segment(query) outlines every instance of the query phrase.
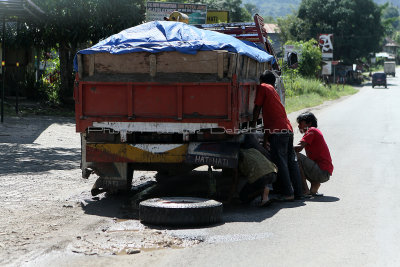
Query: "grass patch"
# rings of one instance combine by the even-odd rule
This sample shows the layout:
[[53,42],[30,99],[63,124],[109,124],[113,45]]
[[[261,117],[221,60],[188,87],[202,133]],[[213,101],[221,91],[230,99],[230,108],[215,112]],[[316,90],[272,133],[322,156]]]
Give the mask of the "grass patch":
[[335,86],[337,85],[333,84],[329,87],[324,85],[320,80],[297,77],[290,81],[286,81],[285,85],[286,87],[286,109],[287,113],[289,113],[306,108],[316,106],[322,104],[324,101],[337,99],[343,96],[348,95],[355,94],[358,90],[351,86],[347,85]]

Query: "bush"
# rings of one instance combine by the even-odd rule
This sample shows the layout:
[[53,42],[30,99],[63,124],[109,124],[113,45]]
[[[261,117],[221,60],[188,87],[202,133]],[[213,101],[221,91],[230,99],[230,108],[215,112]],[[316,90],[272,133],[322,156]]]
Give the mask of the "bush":
[[61,80],[60,77],[60,64],[59,57],[55,57],[57,58],[48,60],[48,66],[45,71],[41,78],[41,86],[40,90],[45,96],[45,101],[47,105],[53,106],[57,106],[61,104],[60,97]]
[[285,43],[289,45],[294,45],[301,51],[301,55],[299,55],[299,64],[298,73],[305,77],[317,77],[321,69],[322,54],[318,45],[318,43],[314,38],[306,42],[303,41],[295,42],[292,41]]

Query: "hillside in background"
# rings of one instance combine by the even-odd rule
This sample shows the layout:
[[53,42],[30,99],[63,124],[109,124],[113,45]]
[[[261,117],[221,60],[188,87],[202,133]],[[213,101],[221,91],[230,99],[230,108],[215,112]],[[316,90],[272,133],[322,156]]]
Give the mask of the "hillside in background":
[[[243,3],[250,3],[255,5],[258,7],[260,15],[264,16],[262,17],[270,16],[275,18],[284,16],[292,13],[292,11],[297,10],[302,0],[267,0],[269,1],[261,0],[243,0]],[[398,7],[400,7],[400,0],[374,0],[374,2],[380,5],[389,2]]]

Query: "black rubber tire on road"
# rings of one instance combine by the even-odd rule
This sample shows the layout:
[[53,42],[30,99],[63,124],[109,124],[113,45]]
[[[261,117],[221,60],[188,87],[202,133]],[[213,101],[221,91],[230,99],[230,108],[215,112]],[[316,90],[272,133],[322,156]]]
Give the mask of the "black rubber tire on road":
[[203,225],[215,224],[221,221],[223,209],[223,204],[214,200],[201,198],[185,197],[165,197],[161,198],[155,198],[142,201],[139,205],[139,217],[141,222],[147,224],[176,226]]

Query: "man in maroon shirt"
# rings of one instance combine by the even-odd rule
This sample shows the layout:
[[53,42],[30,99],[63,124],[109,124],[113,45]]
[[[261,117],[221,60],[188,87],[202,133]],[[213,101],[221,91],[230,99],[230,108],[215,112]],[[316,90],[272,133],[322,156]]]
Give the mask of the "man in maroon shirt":
[[278,173],[277,186],[282,194],[281,201],[290,201],[303,196],[301,178],[296,155],[293,148],[293,130],[284,107],[281,102],[279,96],[274,87],[276,79],[274,74],[270,71],[266,70],[260,77],[260,85],[258,86],[255,101],[255,106],[253,112],[253,120],[250,127],[254,127],[262,108],[265,136],[264,141],[265,147],[270,149],[272,160],[278,167]]
[[[321,184],[329,180],[333,170],[332,160],[330,154],[329,149],[321,132],[317,127],[317,120],[314,114],[310,112],[301,113],[297,118],[298,126],[301,133],[305,133],[303,137],[295,147],[295,152],[301,152],[305,147],[306,155],[298,153],[298,156],[303,183],[303,189],[305,194],[318,195],[318,190]],[[311,188],[308,187],[306,180],[311,182]]]

